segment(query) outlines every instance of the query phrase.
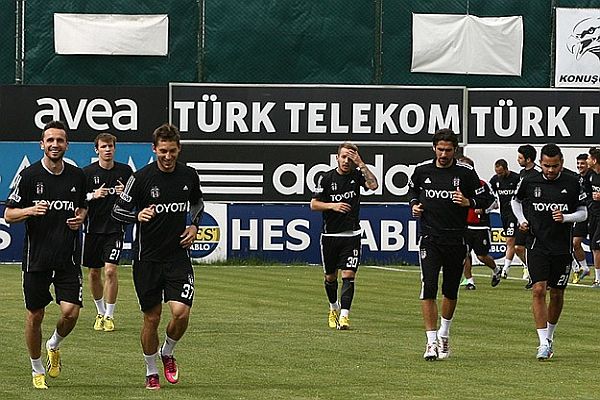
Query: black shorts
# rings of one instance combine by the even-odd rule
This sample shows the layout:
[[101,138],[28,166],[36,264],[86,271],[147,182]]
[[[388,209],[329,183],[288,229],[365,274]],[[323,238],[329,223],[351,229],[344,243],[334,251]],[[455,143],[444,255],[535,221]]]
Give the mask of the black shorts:
[[468,247],[468,251],[474,251],[477,256],[484,256],[489,254],[491,240],[490,231],[489,229],[467,229],[465,233],[465,240]]
[[529,233],[528,232],[524,232],[520,230],[517,228],[515,232],[515,246],[526,246],[527,242],[527,237],[528,239]]
[[118,265],[121,257],[123,242],[123,233],[103,234],[96,234],[90,233],[83,235],[83,250],[82,265],[89,268],[102,268],[107,263]]
[[503,228],[503,235],[506,237],[513,237],[517,234],[518,228],[518,222],[515,216],[513,215],[501,215],[502,224]]
[[528,249],[526,258],[530,277],[532,283],[543,281],[547,281],[548,286],[554,288],[560,288],[564,289],[567,285],[571,270],[572,254],[560,254],[562,255],[547,254],[534,250]]
[[151,309],[162,302],[175,301],[186,304],[191,307],[193,302],[194,292],[194,272],[189,258],[183,260],[168,262],[157,262],[133,261],[133,279],[141,310],[144,311]]
[[583,238],[587,237],[588,231],[588,221],[586,220],[587,221],[578,222],[574,224],[573,231],[573,237],[578,237]]
[[327,236],[321,235],[321,251],[324,273],[328,275],[335,274],[338,269],[347,270],[352,270],[356,272],[359,266],[361,249],[361,234],[353,236]]
[[458,295],[459,287],[463,272],[463,266],[467,253],[467,246],[464,244],[440,244],[437,240],[423,236],[420,241],[419,249],[422,287],[421,288],[420,299],[436,299],[437,295],[440,270],[442,270],[443,279],[442,284],[442,292],[445,297],[452,300],[457,299]]
[[35,272],[23,272],[23,290],[26,309],[31,310],[35,310],[44,308],[53,300],[50,290],[50,285],[53,285],[57,304],[60,304],[62,301],[78,305],[82,308],[83,284],[81,269],[78,265],[70,268]]
[[600,250],[600,217],[593,215],[589,217],[588,224],[588,230],[590,242],[590,250]]

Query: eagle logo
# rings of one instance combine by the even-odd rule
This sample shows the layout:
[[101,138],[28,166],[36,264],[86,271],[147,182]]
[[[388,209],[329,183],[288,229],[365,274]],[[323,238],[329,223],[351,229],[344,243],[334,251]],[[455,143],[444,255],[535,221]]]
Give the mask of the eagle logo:
[[589,52],[593,54],[600,59],[600,17],[591,17],[582,20],[575,25],[573,29],[573,32],[569,37],[566,45],[569,52],[575,56],[576,60],[578,60],[585,54]]

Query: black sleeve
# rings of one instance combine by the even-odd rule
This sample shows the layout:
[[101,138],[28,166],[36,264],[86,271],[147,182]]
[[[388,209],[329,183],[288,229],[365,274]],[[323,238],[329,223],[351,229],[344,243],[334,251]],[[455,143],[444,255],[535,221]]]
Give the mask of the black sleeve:
[[137,214],[139,210],[137,210],[137,193],[139,184],[134,174],[128,180],[123,191],[117,199],[115,203],[111,214],[114,219],[123,223],[132,224],[137,222]]
[[470,198],[472,203],[471,206],[472,208],[481,209],[487,209],[493,203],[495,199],[493,195],[489,189],[487,184],[483,183],[479,178],[477,174],[474,170],[469,170],[469,185],[473,187],[473,197]]
[[408,193],[409,197],[409,203],[411,207],[415,204],[419,203],[420,193],[420,182],[419,173],[417,169],[415,170],[410,178],[409,183],[409,189]]
[[200,178],[196,172],[197,171],[193,171],[193,175],[192,179],[193,183],[191,187],[190,198],[190,219],[193,224],[198,227],[199,226],[204,208],[204,206],[200,183]]
[[521,201],[525,198],[526,194],[527,179],[521,178],[517,186],[517,187],[514,198],[517,200]]
[[323,173],[318,177],[316,186],[314,191],[312,195],[312,199],[313,198],[320,201],[326,201],[326,195],[324,189],[328,185],[327,174]]
[[27,189],[28,188],[27,179],[21,171],[10,193],[6,202],[6,207],[11,208],[24,208],[30,205],[29,193]]

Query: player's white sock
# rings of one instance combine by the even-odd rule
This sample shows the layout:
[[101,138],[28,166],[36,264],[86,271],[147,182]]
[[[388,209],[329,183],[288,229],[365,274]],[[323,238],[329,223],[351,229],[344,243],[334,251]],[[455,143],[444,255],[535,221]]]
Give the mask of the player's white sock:
[[101,315],[105,315],[106,311],[105,305],[104,298],[99,298],[101,299],[94,300],[97,310],[97,314]]
[[467,283],[473,284],[473,285],[475,284],[474,279],[472,276],[471,278],[469,278],[467,279]]
[[583,260],[579,261],[579,264],[583,270],[588,270],[589,268],[587,264],[587,260],[584,258]]
[[556,326],[558,324],[552,324],[548,322],[547,323],[547,337],[549,340],[553,340],[554,330],[555,332]]
[[105,317],[108,317],[113,318],[115,306],[117,304],[112,304],[106,303],[106,310],[104,314]]
[[340,305],[339,301],[334,302],[336,303],[330,303],[330,310],[337,310],[339,311],[341,306]]
[[161,357],[162,356],[172,356],[174,348],[178,341],[171,338],[167,335],[165,335],[165,340],[160,350]]
[[539,328],[541,329],[537,329],[537,332],[539,340],[540,346],[545,345],[547,345],[548,332],[547,328]]
[[432,344],[436,343],[437,339],[437,332],[436,330],[432,330],[430,331],[426,331],[427,341],[428,344]]
[[50,338],[46,343],[46,348],[49,349],[58,349],[60,345],[64,338],[58,334],[56,329],[55,329],[52,336]]
[[42,361],[41,357],[36,359],[30,358],[31,362],[32,370],[32,374],[45,374],[45,370]]
[[507,271],[509,270],[513,260],[512,258],[510,259],[505,258],[504,261],[504,263],[503,270]]
[[440,322],[440,327],[438,331],[438,335],[444,337],[449,337],[449,332],[452,321],[451,319],[446,319],[443,317],[441,317]]
[[576,261],[578,260],[573,259],[572,262],[572,268],[573,272],[577,272],[576,273],[580,271],[580,262]]
[[348,317],[349,315],[349,310],[347,309],[341,309],[340,313],[340,317]]
[[156,360],[158,353],[158,352],[151,355],[148,355],[144,354],[144,356],[146,367],[147,372],[146,375],[147,376],[158,374],[158,369],[156,364]]
[[595,281],[596,281],[600,282],[600,267],[595,267]]

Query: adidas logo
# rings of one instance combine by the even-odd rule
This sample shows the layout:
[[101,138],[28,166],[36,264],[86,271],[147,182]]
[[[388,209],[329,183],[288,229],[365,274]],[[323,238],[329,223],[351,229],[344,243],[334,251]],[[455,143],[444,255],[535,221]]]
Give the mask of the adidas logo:
[[424,183],[430,184],[431,182],[430,178],[426,178],[424,181]]
[[75,187],[71,187],[73,188],[69,191],[73,192],[77,192],[76,191]]
[[563,193],[567,193],[567,191],[568,190],[564,189],[560,192]]
[[353,184],[355,183],[355,180],[352,179],[350,183]]
[[186,185],[184,185],[183,190],[186,191],[188,190],[188,186]]

